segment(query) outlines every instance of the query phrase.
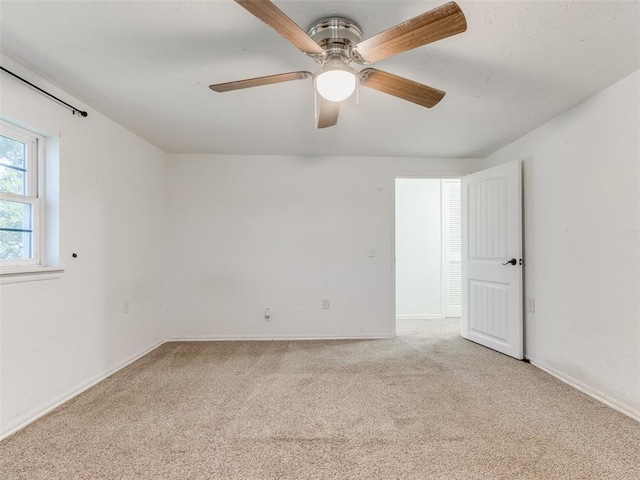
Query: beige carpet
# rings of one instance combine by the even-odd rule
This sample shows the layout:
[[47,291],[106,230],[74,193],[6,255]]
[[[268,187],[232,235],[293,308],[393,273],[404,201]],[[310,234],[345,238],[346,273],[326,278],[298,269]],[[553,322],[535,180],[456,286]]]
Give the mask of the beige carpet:
[[398,338],[389,340],[171,343],[163,346],[0,444],[0,478],[5,479],[227,479],[600,479],[640,479],[640,424],[580,393],[533,367],[459,338],[457,322],[433,320],[427,329],[411,323]]

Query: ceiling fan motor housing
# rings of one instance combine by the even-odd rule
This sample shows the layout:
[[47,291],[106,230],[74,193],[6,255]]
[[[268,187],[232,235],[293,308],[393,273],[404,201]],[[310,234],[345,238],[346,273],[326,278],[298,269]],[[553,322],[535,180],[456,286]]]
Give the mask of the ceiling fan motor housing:
[[328,17],[318,21],[309,29],[308,34],[328,54],[323,61],[339,56],[345,63],[350,63],[352,60],[350,53],[351,47],[362,41],[363,35],[359,26],[353,21],[347,18],[341,17]]

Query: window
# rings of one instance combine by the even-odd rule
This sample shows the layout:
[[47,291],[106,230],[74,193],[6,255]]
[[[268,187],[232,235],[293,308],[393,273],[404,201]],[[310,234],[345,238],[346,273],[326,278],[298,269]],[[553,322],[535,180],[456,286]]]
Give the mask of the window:
[[0,266],[5,267],[34,267],[42,265],[44,188],[43,176],[44,138],[28,131],[3,121],[0,124]]

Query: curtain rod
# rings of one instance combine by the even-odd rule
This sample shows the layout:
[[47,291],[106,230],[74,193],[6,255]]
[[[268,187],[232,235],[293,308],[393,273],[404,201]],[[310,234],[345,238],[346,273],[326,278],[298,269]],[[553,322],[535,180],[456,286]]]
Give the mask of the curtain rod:
[[64,101],[50,93],[44,90],[25,79],[12,72],[1,66],[0,65],[0,70],[1,70],[11,75],[24,83],[46,95],[62,104],[72,110],[72,112],[75,116],[76,113],[83,117],[87,117],[88,113],[77,108]]

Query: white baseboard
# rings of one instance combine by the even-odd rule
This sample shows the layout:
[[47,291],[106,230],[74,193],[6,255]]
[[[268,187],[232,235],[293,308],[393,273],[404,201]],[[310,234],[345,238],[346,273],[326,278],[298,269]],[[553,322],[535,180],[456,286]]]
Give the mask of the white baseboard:
[[597,400],[639,422],[640,422],[640,411],[639,411],[600,392],[565,374],[547,365],[543,362],[539,362],[533,359],[529,359],[531,364],[569,385],[575,388]]
[[166,342],[212,341],[270,341],[307,340],[370,340],[394,338],[395,334],[381,334],[377,335],[343,335],[339,336],[329,335],[271,335],[267,336],[245,335],[213,335],[191,336],[178,336],[167,338]]
[[8,437],[29,425],[103,380],[129,365],[167,342],[178,341],[254,341],[291,340],[326,340],[383,339],[394,338],[393,334],[387,335],[370,335],[326,336],[318,335],[314,336],[290,335],[278,336],[278,337],[230,335],[218,336],[185,336],[173,337],[161,340],[141,350],[106,370],[106,371],[93,377],[54,399],[22,416],[15,421],[8,424],[0,434],[0,441]]
[[421,315],[396,315],[396,320],[423,320],[440,319],[444,317],[441,315],[425,315],[419,314]]
[[[39,408],[35,409],[8,425],[6,430],[0,433],[0,441],[15,433],[93,386],[139,359],[167,342],[181,341],[249,341],[306,340],[370,340],[394,338],[393,334],[388,335],[358,335],[324,336],[320,335],[308,336],[297,335],[269,336],[230,335],[202,336],[183,336],[173,337],[158,341],[152,345],[148,346],[108,369],[104,372],[93,377],[67,392],[57,397]],[[529,358],[531,364],[560,380],[618,411],[640,422],[640,412],[627,405],[604,394],[543,363]]]
[[148,346],[113,366],[109,368],[104,372],[93,377],[52,400],[20,417],[15,421],[8,424],[5,430],[0,433],[0,441],[15,433],[83,392],[144,356],[165,343],[165,340],[161,340],[149,346]]

